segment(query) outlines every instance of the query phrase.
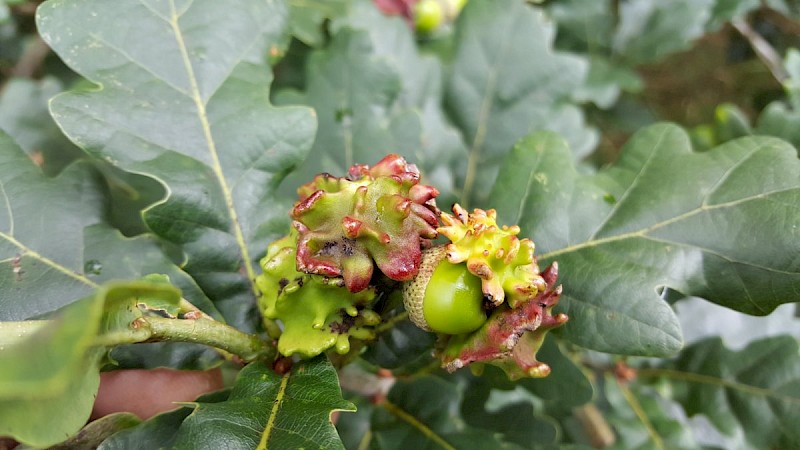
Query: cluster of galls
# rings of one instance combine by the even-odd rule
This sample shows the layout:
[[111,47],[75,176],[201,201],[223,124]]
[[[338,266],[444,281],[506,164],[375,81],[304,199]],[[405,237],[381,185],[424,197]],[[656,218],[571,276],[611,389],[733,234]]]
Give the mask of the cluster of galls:
[[[386,290],[401,289],[410,319],[420,328],[440,334],[437,355],[449,372],[478,361],[499,366],[512,378],[546,376],[551,369],[534,357],[547,331],[567,321],[565,314],[551,315],[551,308],[557,303],[562,287],[556,287],[557,269],[555,264],[540,272],[534,256],[534,242],[517,238],[519,227],[498,227],[494,210],[469,212],[454,204],[453,215],[441,213],[435,205],[436,188],[420,184],[420,171],[397,155],[389,155],[374,166],[354,165],[345,179],[322,174],[297,190],[300,198],[291,212],[294,227],[289,235],[271,244],[262,262],[263,274],[256,279],[262,294],[260,306],[266,318],[281,320],[284,329],[277,346],[282,355],[313,356],[332,348],[341,355],[350,351],[350,338],[369,340],[375,338],[375,329],[382,317],[371,309]],[[451,243],[433,247],[432,240],[443,234]]]

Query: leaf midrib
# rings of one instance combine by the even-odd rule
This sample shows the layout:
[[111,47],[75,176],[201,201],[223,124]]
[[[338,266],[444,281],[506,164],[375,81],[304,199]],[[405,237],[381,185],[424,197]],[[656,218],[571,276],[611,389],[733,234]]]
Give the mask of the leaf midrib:
[[4,239],[14,246],[19,249],[20,256],[24,256],[32,258],[54,269],[59,272],[84,284],[92,288],[97,288],[99,285],[82,275],[45,256],[33,249],[25,245],[9,234],[4,232],[0,232],[0,238]]
[[256,276],[250,256],[231,190],[224,175],[217,148],[212,132],[205,105],[200,92],[199,86],[178,21],[180,17],[177,13],[174,0],[170,0],[170,17],[169,23],[173,31],[190,85],[190,96],[194,102],[203,133],[212,161],[212,170],[221,189],[228,213],[231,220],[234,237],[241,252],[243,262],[248,278],[248,282],[255,292],[256,287],[252,284]]
[[455,448],[428,426],[406,411],[402,408],[388,401],[382,403],[383,408],[423,434],[426,437],[442,448],[448,450],[456,450]]
[[[647,234],[659,229],[689,218],[695,215],[719,209],[732,207],[746,202],[768,198],[770,196],[786,192],[796,191],[799,188],[791,187],[784,189],[771,191],[715,205],[709,206],[705,204],[667,220],[662,221],[641,229],[613,236],[597,239],[591,239],[578,244],[572,245],[556,250],[539,255],[538,257],[543,260],[555,258],[561,255],[578,251],[588,248],[592,248],[622,240],[634,238],[645,238],[653,240],[657,239]],[[658,239],[660,242],[671,243],[677,245],[685,246],[690,245],[695,248],[702,248],[696,245],[679,242]],[[702,249],[710,252],[712,250],[706,249]],[[763,269],[774,270],[766,267]]]
[[777,393],[774,389],[763,388],[739,382],[703,374],[678,370],[658,368],[652,369],[641,369],[637,372],[639,376],[650,377],[668,377],[673,379],[715,386],[738,391],[755,396],[765,397],[796,404],[800,404],[800,397],[794,397]]
[[470,148],[468,158],[464,184],[461,195],[461,202],[467,209],[478,169],[478,164],[483,152],[483,147],[488,131],[488,121],[494,102],[499,73],[499,67],[505,59],[511,42],[511,32],[514,28],[509,26],[502,35],[502,39],[498,58],[494,61],[497,63],[489,67],[489,72],[485,84],[485,94],[482,99],[478,117],[478,122],[474,139]]
[[264,450],[268,449],[269,439],[271,438],[272,432],[275,428],[275,422],[285,397],[290,376],[290,372],[282,376],[280,385],[272,406],[267,424],[266,425],[262,434],[260,442],[256,449],[257,450]]

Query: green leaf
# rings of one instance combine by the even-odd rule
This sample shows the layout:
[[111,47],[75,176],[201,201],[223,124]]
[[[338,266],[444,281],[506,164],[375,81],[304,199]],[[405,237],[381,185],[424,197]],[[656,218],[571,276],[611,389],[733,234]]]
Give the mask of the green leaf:
[[308,158],[287,184],[292,187],[308,182],[314,174],[322,172],[344,175],[353,163],[376,164],[384,153],[398,153],[405,156],[414,155],[420,145],[420,120],[417,114],[410,110],[399,108],[398,101],[402,84],[399,76],[387,62],[375,54],[369,36],[366,32],[346,28],[336,34],[328,47],[311,53],[307,66],[307,90],[303,93],[295,93],[289,98],[286,93],[278,97],[278,101],[307,104],[315,109],[319,122],[319,129],[312,151],[314,157]]
[[[494,380],[500,378],[507,378],[501,370],[493,366],[486,366],[487,372],[491,371],[488,377],[485,372],[481,377],[471,377],[463,392],[464,399],[461,405],[461,413],[465,421],[469,426],[492,431],[501,434],[506,441],[515,443],[525,448],[530,448],[535,445],[550,445],[555,443],[558,435],[558,430],[552,419],[535,413],[533,397],[523,389],[514,389],[514,384],[506,382],[511,388],[505,392],[494,389]],[[498,391],[503,393],[501,400],[497,401]]]
[[584,156],[594,147],[597,136],[584,125],[582,112],[568,101],[572,92],[584,82],[589,67],[585,59],[553,51],[552,45],[555,29],[538,10],[527,6],[520,0],[469,1],[457,20],[455,40],[455,56],[447,89],[447,104],[453,120],[461,130],[469,149],[468,164],[461,197],[462,202],[472,203],[473,197],[483,203],[497,175],[497,169],[503,158],[518,139],[533,131],[545,129],[559,132],[568,137],[577,157]]
[[714,0],[676,0],[669,2],[654,0],[631,0],[620,4],[619,21],[613,40],[614,49],[630,66],[656,61],[669,54],[688,48],[691,42],[704,34],[706,25],[711,17],[712,8],[716,5]]
[[152,273],[165,274],[185,292],[186,298],[213,316],[220,316],[211,302],[193,280],[165,257],[157,241],[149,236],[127,238],[103,223],[103,210],[106,203],[102,181],[86,162],[72,164],[54,178],[46,177],[8,137],[0,134],[0,284],[11,288],[0,290],[0,320],[22,320],[43,315],[92,294],[97,287],[109,280],[138,279]]
[[345,13],[351,0],[289,0],[290,10],[290,27],[291,33],[298,39],[309,46],[317,47],[323,44],[324,38],[324,30],[323,25],[325,21],[335,18]]
[[790,109],[781,102],[772,102],[762,112],[758,119],[754,132],[760,134],[778,137],[784,139],[793,144],[796,148],[800,149],[800,112]]
[[123,448],[137,442],[137,435],[148,439],[148,445],[153,447],[184,448],[343,448],[330,419],[331,411],[354,411],[354,406],[342,398],[335,369],[324,357],[298,363],[288,374],[281,376],[262,363],[252,363],[240,371],[230,395],[223,401],[215,397],[208,401],[202,398],[186,405],[192,412],[188,414],[187,408],[155,417],[140,426],[105,443],[103,449]]
[[[120,341],[125,335],[130,341],[143,340],[148,336],[139,336],[128,327],[132,320],[142,314],[137,304],[179,305],[180,292],[169,284],[145,282],[114,283],[99,289],[95,295],[69,306],[54,320],[37,322],[0,322],[0,430],[0,435],[9,436],[25,444],[36,446],[47,446],[63,441],[79,430],[88,419],[99,384],[99,367],[105,350],[104,343],[110,339]],[[32,331],[21,338],[9,339],[19,335],[20,326]]]
[[552,368],[551,376],[536,379],[525,378],[515,383],[524,388],[544,401],[545,410],[551,414],[564,412],[591,401],[593,394],[593,386],[582,370],[568,357],[562,353],[556,339],[552,337],[546,340],[537,354],[537,359],[548,364]]
[[466,149],[457,130],[448,122],[442,105],[443,93],[443,72],[440,61],[432,56],[421,53],[417,46],[411,29],[406,21],[397,16],[388,16],[379,11],[371,0],[358,0],[353,3],[349,14],[334,21],[332,28],[337,31],[345,27],[367,31],[375,56],[388,63],[401,79],[401,89],[398,95],[395,109],[414,111],[421,121],[421,138],[418,148],[406,156],[420,168],[429,183],[435,185],[440,192],[439,201],[443,204],[451,203],[457,199],[455,193],[456,177],[463,172],[463,162],[466,156]]
[[369,399],[362,396],[354,395],[346,395],[345,398],[353,403],[357,409],[354,413],[341,414],[336,421],[336,428],[344,446],[347,449],[363,449],[368,448],[363,446],[370,442],[371,438],[371,418],[373,410],[373,404]]
[[579,102],[591,101],[601,108],[608,109],[614,105],[623,91],[630,92],[640,92],[643,87],[643,81],[635,72],[622,66],[615,64],[608,60],[598,57],[591,57],[589,71],[584,85],[578,87],[572,96]]
[[[94,225],[86,229],[84,233],[86,245],[84,253],[84,268],[87,277],[98,284],[121,279],[136,279],[150,273],[166,275],[172,284],[179,288],[184,298],[218,321],[225,322],[222,316],[211,301],[190,276],[172,263],[164,254],[157,239],[150,235],[144,235],[133,238],[126,238],[117,231],[105,225]],[[204,345],[179,342],[161,342],[157,343],[118,346],[111,350],[111,358],[117,368],[148,368],[167,367],[191,370],[205,370],[220,364],[220,356],[217,351]]]
[[723,346],[721,339],[715,338],[700,342],[686,349],[677,361],[662,368],[640,370],[640,376],[663,377],[684,388],[676,390],[676,398],[684,407],[689,415],[704,414],[722,432],[730,436],[741,431],[754,448],[797,448],[800,444],[800,432],[796,425],[800,420],[800,355],[797,341],[788,335],[755,341],[740,351],[730,351]]
[[59,81],[51,76],[39,81],[18,78],[9,80],[4,86],[0,98],[0,128],[10,135],[31,157],[41,161],[40,165],[46,174],[52,176],[59,172],[71,162],[84,155],[81,150],[68,141],[55,124],[48,111],[48,100],[63,90]]
[[657,395],[651,388],[635,384],[628,385],[619,383],[610,375],[605,377],[604,390],[605,397],[609,404],[611,410],[605,414],[610,425],[615,428],[617,439],[616,444],[608,448],[621,450],[634,449],[648,450],[653,448],[666,449],[695,449],[699,448],[689,427],[677,420],[668,408],[676,405],[671,405]]
[[170,282],[181,290],[183,298],[218,320],[223,318],[210,300],[191,277],[172,263],[164,254],[157,239],[150,235],[144,235],[131,238],[124,237],[117,231],[105,225],[97,224],[84,229],[84,241],[86,245],[84,251],[84,272],[87,278],[97,284],[101,284],[115,280],[128,280],[140,278],[151,273],[155,273],[167,276]]
[[[174,443],[175,435],[184,420],[191,414],[194,409],[191,405],[186,405],[175,410],[157,415],[148,420],[143,422],[136,426],[115,434],[102,442],[97,450],[122,450],[136,448],[171,448]],[[228,389],[200,396],[196,401],[206,403],[224,402],[231,393]]]
[[[50,447],[46,450],[94,450],[107,438],[118,432],[138,425],[141,421],[137,416],[131,413],[114,413],[88,423],[80,432],[69,439],[59,444]],[[15,448],[18,450],[26,450],[32,448],[23,445]]]
[[615,15],[611,6],[611,0],[560,0],[556,2],[548,2],[545,7],[554,21],[558,24],[558,33],[556,43],[558,48],[578,53],[588,53],[594,55],[610,53],[611,42],[615,26]]
[[386,401],[375,406],[372,422],[371,448],[392,449],[444,449],[467,448],[519,448],[513,445],[503,442],[498,434],[488,431],[464,426],[456,414],[461,397],[455,385],[437,377],[427,376],[411,381],[398,381],[392,388]]
[[592,384],[583,372],[572,360],[562,353],[556,338],[547,338],[537,354],[537,359],[549,365],[552,370],[551,375],[543,378],[525,378],[515,381],[511,381],[506,374],[495,366],[487,365],[483,367],[481,377],[495,389],[513,390],[519,387],[524,389],[542,401],[544,409],[548,414],[556,415],[568,412],[573,408],[591,401],[593,394]]
[[660,297],[669,290],[702,298],[746,313],[764,315],[782,303],[797,301],[796,293],[800,287],[798,233],[800,227],[798,174],[800,166],[795,149],[783,142],[772,138],[744,138],[703,153],[693,153],[686,133],[672,125],[657,125],[640,131],[629,141],[615,165],[595,175],[581,176],[575,171],[565,142],[552,134],[535,134],[523,140],[514,149],[491,196],[501,218],[500,223],[519,224],[536,241],[541,265],[557,261],[564,292],[560,305],[571,318],[562,330],[565,337],[584,347],[612,353],[664,356],[676,353],[682,345],[681,331],[672,309]]
[[711,13],[711,17],[706,27],[707,30],[714,31],[718,29],[727,22],[736,19],[743,19],[749,12],[762,6],[762,2],[758,0],[716,0]]
[[74,1],[52,0],[39,7],[37,19],[41,35],[71,68],[100,86],[95,90],[64,93],[51,101],[51,111],[64,132],[83,149],[128,171],[148,176],[164,184],[169,196],[145,212],[145,220],[152,231],[181,246],[186,255],[186,268],[230,323],[247,330],[257,327],[258,315],[253,312],[256,259],[265,251],[268,240],[283,232],[288,222],[283,208],[275,207],[275,192],[286,173],[304,158],[316,128],[313,113],[308,108],[275,108],[268,103],[271,74],[264,57],[271,52],[281,52],[288,11],[279,1],[247,1],[219,2],[211,0],[157,2],[84,0]]
[[0,320],[21,320],[44,314],[91,294],[98,285],[84,273],[84,229],[102,222],[103,193],[99,178],[87,164],[74,164],[54,178],[47,178],[6,134],[0,133],[0,285],[5,286],[0,291]]
[[403,320],[387,331],[379,335],[377,340],[370,344],[361,356],[370,363],[382,368],[390,369],[396,373],[404,373],[417,368],[430,365],[433,361],[432,351],[436,336],[432,333],[425,332],[408,320]]

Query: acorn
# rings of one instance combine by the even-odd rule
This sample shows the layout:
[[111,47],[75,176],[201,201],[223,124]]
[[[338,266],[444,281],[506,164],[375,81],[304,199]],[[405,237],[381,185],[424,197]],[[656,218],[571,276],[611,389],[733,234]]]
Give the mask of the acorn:
[[404,284],[403,290],[405,307],[413,323],[424,330],[445,334],[461,334],[470,333],[479,329],[492,311],[505,303],[512,308],[516,308],[546,289],[547,285],[540,274],[534,256],[534,243],[529,239],[518,239],[519,227],[497,226],[495,211],[476,209],[470,214],[456,203],[452,208],[453,216],[442,212],[441,219],[445,225],[436,231],[450,239],[451,243],[424,251],[419,272],[413,280]]
[[405,307],[412,322],[420,328],[426,331],[453,335],[473,332],[482,326],[487,319],[483,304],[484,295],[481,289],[481,279],[469,272],[465,263],[453,264],[446,259],[447,252],[445,247],[439,246],[424,251],[418,275],[411,281],[403,284],[403,297]]

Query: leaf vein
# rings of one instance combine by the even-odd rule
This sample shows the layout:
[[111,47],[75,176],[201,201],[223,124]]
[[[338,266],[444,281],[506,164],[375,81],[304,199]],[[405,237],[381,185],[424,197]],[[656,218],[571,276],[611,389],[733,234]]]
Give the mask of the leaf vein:
[[594,239],[597,235],[614,216],[630,195],[638,185],[643,175],[647,170],[658,152],[658,148],[664,140],[668,130],[663,130],[651,152],[636,174],[634,178],[620,197],[611,210],[590,236],[589,240]]
[[74,271],[28,247],[23,244],[12,236],[4,232],[0,232],[0,237],[6,240],[11,244],[19,249],[19,253],[32,258],[84,284],[93,288],[100,286],[84,276],[79,274]]
[[269,418],[261,437],[257,450],[266,450],[272,433],[276,427],[275,422],[278,414],[286,395],[286,391],[289,381],[290,373],[283,375],[283,376],[271,410]]
[[167,80],[159,76],[143,63],[134,58],[124,50],[107,41],[101,36],[94,33],[89,33],[89,35],[99,43],[116,52],[124,56],[125,59],[150,74],[153,78],[162,82],[177,92],[187,97],[191,98],[190,94],[179,87],[171,83]]
[[500,61],[505,59],[510,46],[512,27],[506,27],[506,32],[502,34],[502,39],[497,59],[495,59],[495,64],[489,67],[489,71],[486,78],[484,94],[478,114],[478,119],[476,131],[469,152],[467,164],[467,169],[461,196],[461,200],[465,207],[467,207],[478,169],[478,160],[482,157],[483,146],[488,130],[488,121],[494,102],[494,98],[498,80]]
[[724,203],[708,206],[701,206],[669,219],[656,223],[645,228],[613,236],[596,239],[590,239],[581,243],[568,246],[539,255],[540,259],[544,260],[556,257],[563,254],[569,253],[587,248],[595,247],[609,243],[636,237],[644,237],[646,234],[671,224],[679,222],[700,213],[706,212],[718,209],[733,207],[746,202],[764,199],[768,201],[770,196],[794,191],[800,192],[799,188],[791,187],[784,189],[780,189],[734,200]]
[[8,233],[9,237],[14,235],[14,222],[13,211],[11,207],[10,200],[6,192],[4,187],[4,183],[0,182],[0,192],[2,195],[7,212],[8,210],[9,221],[8,228],[9,226]]
[[704,197],[702,202],[702,206],[707,206],[709,197],[715,193],[735,170],[747,161],[759,150],[765,146],[764,142],[755,147],[745,156],[741,158],[733,165],[726,170]]
[[[532,188],[533,181],[535,178],[535,171],[531,170],[528,176],[528,178],[525,184],[525,193],[521,196],[517,211],[516,220],[511,223],[517,224],[521,223],[522,216],[523,216],[526,204],[531,192]],[[535,166],[538,167],[542,157],[542,152],[537,152],[537,157],[535,162]]]
[[199,87],[185,41],[177,19],[174,0],[170,0],[170,8],[172,13],[171,24],[182,58],[183,62],[191,88],[191,97],[194,101],[198,116],[212,161],[212,168],[225,200],[236,241],[241,253],[244,267],[248,277],[248,281],[254,293],[256,289],[252,282],[256,276],[250,257],[241,224],[239,220],[232,193],[225,178],[208,117],[205,104],[201,96]]
[[412,427],[416,429],[426,437],[439,446],[447,450],[455,450],[455,448],[423,422],[420,421],[415,417],[404,410],[400,407],[386,400],[382,405],[382,406],[400,419],[404,421]]

